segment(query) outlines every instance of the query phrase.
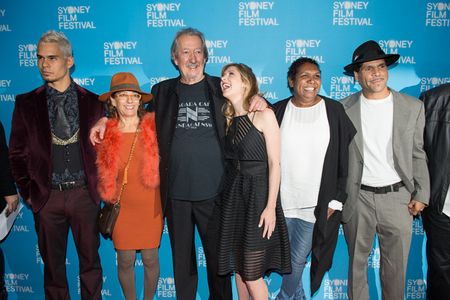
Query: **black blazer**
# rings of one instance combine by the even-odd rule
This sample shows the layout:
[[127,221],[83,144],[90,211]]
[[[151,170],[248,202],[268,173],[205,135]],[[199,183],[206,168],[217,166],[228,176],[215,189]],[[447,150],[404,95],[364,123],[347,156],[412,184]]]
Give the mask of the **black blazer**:
[[4,196],[14,195],[17,193],[13,178],[11,172],[8,156],[8,149],[5,136],[4,127],[0,121],[0,213],[4,208],[7,202],[4,200]]
[[[153,86],[151,93],[154,97],[147,109],[155,112],[155,118],[160,157],[160,187],[163,212],[165,212],[169,190],[169,166],[171,149],[171,145],[178,115],[179,99],[177,87],[181,77],[177,77],[163,81]],[[205,74],[208,99],[213,101],[210,104],[212,117],[214,121],[215,129],[220,143],[223,149],[225,133],[225,119],[222,113],[222,107],[225,101],[220,86],[220,78],[211,76]]]

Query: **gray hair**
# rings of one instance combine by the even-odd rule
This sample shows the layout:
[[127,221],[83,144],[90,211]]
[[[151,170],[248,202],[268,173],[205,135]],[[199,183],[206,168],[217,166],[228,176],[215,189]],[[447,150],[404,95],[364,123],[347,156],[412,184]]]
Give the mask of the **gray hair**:
[[203,33],[198,30],[194,28],[184,28],[186,29],[179,30],[176,34],[171,46],[171,55],[172,59],[177,56],[178,48],[178,38],[184,35],[191,36],[195,36],[199,37],[202,43],[202,48],[205,59],[207,62],[208,56],[208,51]]
[[73,56],[72,50],[72,46],[70,42],[64,33],[55,31],[53,30],[49,30],[42,35],[38,43],[38,44],[43,43],[54,43],[58,44],[59,47],[65,57],[68,57]]

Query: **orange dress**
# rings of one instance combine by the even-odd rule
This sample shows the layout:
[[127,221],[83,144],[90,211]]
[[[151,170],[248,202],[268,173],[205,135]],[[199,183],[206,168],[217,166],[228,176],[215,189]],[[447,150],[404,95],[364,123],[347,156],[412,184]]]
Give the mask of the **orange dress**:
[[[140,179],[141,172],[139,163],[144,160],[146,153],[139,151],[139,146],[140,140],[138,139],[134,153],[129,165],[128,176],[128,182],[125,188],[120,201],[121,205],[120,212],[113,231],[112,238],[115,248],[119,250],[135,250],[156,248],[160,246],[160,241],[163,228],[163,219],[159,188],[151,188],[145,187]],[[119,171],[117,184],[119,194],[122,183],[124,169],[126,165],[135,133],[122,133],[123,142],[119,153],[120,159]]]

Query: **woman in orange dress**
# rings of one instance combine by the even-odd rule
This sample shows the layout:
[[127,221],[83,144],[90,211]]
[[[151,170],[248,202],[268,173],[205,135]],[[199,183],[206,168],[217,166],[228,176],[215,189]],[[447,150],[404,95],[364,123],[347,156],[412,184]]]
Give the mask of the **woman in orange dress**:
[[141,91],[137,79],[130,73],[117,73],[112,77],[110,91],[101,95],[98,100],[107,103],[108,110],[110,117],[107,122],[105,134],[103,142],[97,146],[97,165],[99,178],[98,191],[105,202],[114,203],[120,201],[121,209],[112,234],[112,239],[117,252],[118,276],[125,299],[136,299],[135,276],[134,267],[136,252],[140,250],[144,268],[144,299],[152,300],[156,289],[159,273],[158,249],[160,242],[163,226],[163,220],[159,189],[159,158],[155,127],[154,114],[144,111],[143,104],[152,100],[152,95]]

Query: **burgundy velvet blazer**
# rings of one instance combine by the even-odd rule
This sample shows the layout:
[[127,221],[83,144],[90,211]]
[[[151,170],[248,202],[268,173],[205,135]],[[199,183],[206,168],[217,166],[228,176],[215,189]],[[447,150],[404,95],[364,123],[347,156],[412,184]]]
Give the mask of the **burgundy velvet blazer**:
[[[49,119],[45,84],[29,93],[17,95],[13,114],[9,147],[9,155],[12,173],[18,187],[20,194],[24,200],[30,198],[33,212],[38,212],[48,200],[51,188],[52,165],[51,152],[51,129]],[[97,183],[97,174],[95,162],[96,158],[95,150],[89,141],[89,130],[100,117],[104,116],[103,106],[97,95],[77,85],[79,111],[80,145],[85,174],[90,194],[94,202],[99,203],[100,198],[96,189]]]

